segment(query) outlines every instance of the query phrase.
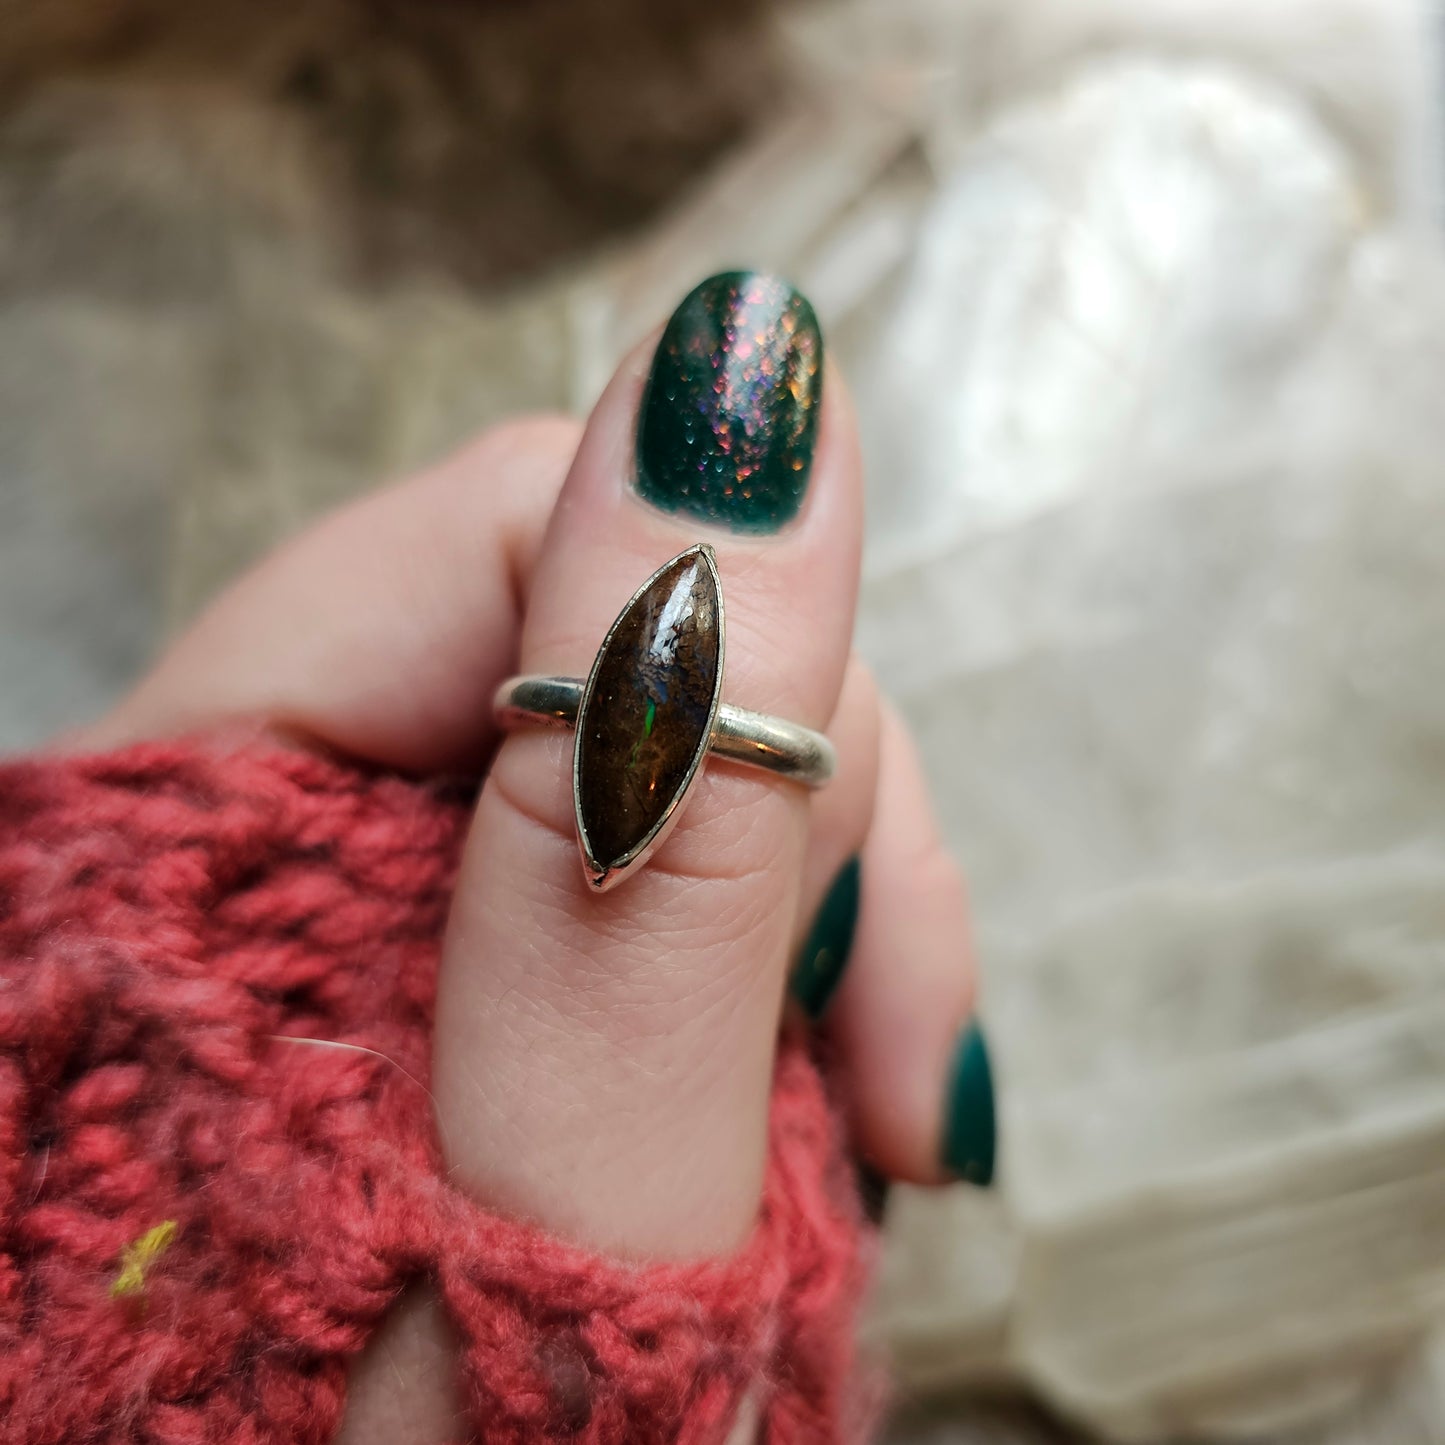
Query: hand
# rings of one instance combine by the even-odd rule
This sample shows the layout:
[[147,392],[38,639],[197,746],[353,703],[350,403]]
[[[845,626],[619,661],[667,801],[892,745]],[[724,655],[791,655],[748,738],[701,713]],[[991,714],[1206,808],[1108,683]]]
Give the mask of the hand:
[[[91,748],[181,732],[254,724],[295,746],[323,748],[414,774],[485,772],[443,950],[432,1084],[452,1179],[485,1202],[605,1251],[656,1258],[729,1252],[750,1230],[761,1184],[771,1063],[788,977],[831,1039],[860,1156],[889,1177],[926,1182],[992,1172],[992,1095],[982,1038],[969,1025],[973,980],[964,892],[932,819],[925,782],[906,732],[849,650],[861,541],[861,489],[855,424],[840,376],[823,370],[809,307],[779,283],[705,283],[673,317],[658,353],[659,383],[643,398],[655,338],[626,358],[586,426],[543,417],[502,426],[434,470],[350,506],[282,549],[224,594],[113,713],[72,741]],[[489,699],[511,671],[584,674],[621,603],[668,557],[700,538],[715,544],[728,607],[726,700],[827,730],[840,754],[837,778],[819,794],[723,763],[708,766],[682,822],[643,872],[604,896],[589,893],[579,866],[571,801],[571,734],[536,730],[499,737]],[[452,1419],[449,1358],[439,1316],[422,1300],[396,1315],[358,1369],[345,1438],[355,1442],[443,1437]],[[754,485],[728,493],[697,490],[698,465],[718,460],[722,437],[750,464]]]

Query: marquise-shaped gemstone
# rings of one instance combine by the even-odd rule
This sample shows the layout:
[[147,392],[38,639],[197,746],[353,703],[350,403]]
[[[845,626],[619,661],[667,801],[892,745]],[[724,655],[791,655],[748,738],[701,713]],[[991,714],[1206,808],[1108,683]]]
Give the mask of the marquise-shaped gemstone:
[[720,697],[723,657],[720,585],[711,549],[701,544],[679,555],[658,571],[630,601],[616,621],[595,663],[578,715],[574,783],[579,836],[589,879],[603,889],[663,836],[705,755]]

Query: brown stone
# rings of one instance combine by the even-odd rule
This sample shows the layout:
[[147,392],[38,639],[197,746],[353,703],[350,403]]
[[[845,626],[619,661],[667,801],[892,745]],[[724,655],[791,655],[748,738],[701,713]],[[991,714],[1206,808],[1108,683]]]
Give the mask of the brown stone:
[[589,876],[595,886],[604,887],[675,819],[674,808],[698,769],[707,746],[720,693],[722,662],[721,595],[711,551],[700,546],[683,553],[660,570],[621,613],[598,659],[578,718],[576,770],[578,827]]

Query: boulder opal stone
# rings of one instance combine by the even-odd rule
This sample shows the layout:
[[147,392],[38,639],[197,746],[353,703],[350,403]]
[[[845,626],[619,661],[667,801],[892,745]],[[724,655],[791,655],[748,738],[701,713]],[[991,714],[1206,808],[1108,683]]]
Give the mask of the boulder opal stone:
[[593,668],[578,718],[574,772],[578,832],[589,880],[600,890],[621,879],[621,870],[642,859],[676,818],[676,809],[703,760],[720,698],[723,662],[722,602],[720,584],[711,548],[701,544],[679,555],[659,570],[625,607],[609,634]]

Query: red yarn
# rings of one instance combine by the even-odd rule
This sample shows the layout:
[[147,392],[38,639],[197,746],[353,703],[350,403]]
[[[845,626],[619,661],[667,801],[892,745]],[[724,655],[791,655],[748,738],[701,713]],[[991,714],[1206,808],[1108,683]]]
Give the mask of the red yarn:
[[867,1240],[823,1086],[798,1039],[784,1037],[774,1080],[769,1171],[755,1235],[735,1258],[698,1264],[632,1267],[598,1257],[476,1207],[440,1177],[426,1082],[438,946],[468,806],[461,795],[341,767],[305,754],[148,744],[105,757],[36,759],[0,766],[0,1442],[320,1442],[341,1422],[347,1367],[409,1279],[434,1277],[464,1341],[463,1372],[476,1432],[486,1442],[717,1442],[745,1396],[758,1400],[768,1442],[853,1440],[867,1424],[852,1342]]

